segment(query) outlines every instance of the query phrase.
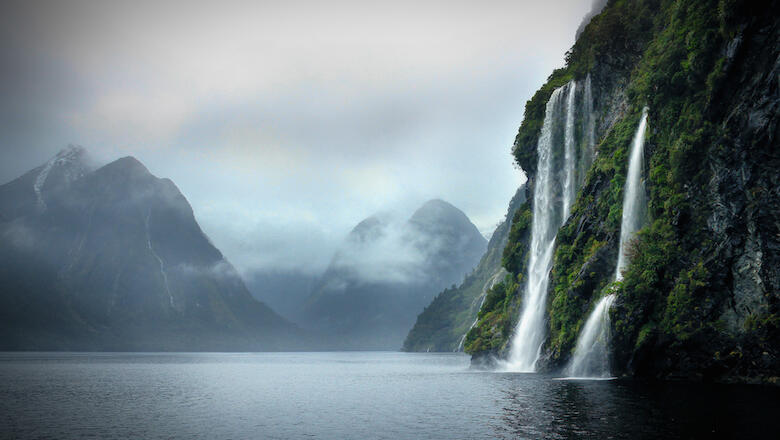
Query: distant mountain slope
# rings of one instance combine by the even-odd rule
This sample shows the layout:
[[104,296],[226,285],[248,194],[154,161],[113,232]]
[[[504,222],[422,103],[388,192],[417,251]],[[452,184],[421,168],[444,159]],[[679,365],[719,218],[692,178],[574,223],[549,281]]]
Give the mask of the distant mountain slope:
[[434,299],[419,315],[413,327],[404,340],[403,351],[455,351],[462,350],[462,343],[466,333],[474,323],[487,291],[495,284],[501,281],[507,273],[502,264],[502,257],[508,238],[513,217],[526,201],[525,185],[522,185],[511,200],[505,220],[498,225],[489,242],[485,253],[474,271],[456,288],[448,288],[437,295]]
[[362,221],[352,231],[334,257],[306,305],[305,314],[308,325],[331,336],[331,347],[345,349],[398,349],[417,315],[443,287],[459,282],[475,266],[485,249],[486,241],[464,213],[448,203],[440,200],[431,200],[418,209],[407,222],[399,225],[375,216]]
[[154,177],[136,158],[125,157],[93,171],[86,165],[83,149],[69,148],[47,163],[0,187],[0,287],[0,349],[145,350],[222,350],[275,349],[289,346],[297,330],[265,305],[253,299],[233,267],[211,243],[197,224],[189,204],[171,180]]
[[304,324],[303,308],[321,274],[309,273],[293,269],[289,270],[283,269],[260,269],[246,274],[242,274],[246,285],[253,297],[266,304],[283,317],[299,325]]

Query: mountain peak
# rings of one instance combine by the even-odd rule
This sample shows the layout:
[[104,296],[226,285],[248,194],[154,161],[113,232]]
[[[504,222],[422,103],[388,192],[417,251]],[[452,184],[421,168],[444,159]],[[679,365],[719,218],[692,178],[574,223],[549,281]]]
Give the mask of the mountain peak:
[[471,223],[465,213],[453,205],[441,199],[431,199],[423,204],[421,207],[416,210],[409,220],[410,223],[423,224],[430,224],[439,222],[446,219],[448,220],[470,225]]
[[349,234],[348,239],[353,242],[362,243],[376,239],[383,234],[383,228],[387,225],[384,221],[376,215],[374,215],[365,219],[356,225]]
[[82,146],[70,144],[66,147],[62,149],[55,155],[54,160],[62,162],[70,162],[83,160],[86,155],[86,150]]
[[114,164],[118,167],[142,170],[148,173],[148,169],[137,159],[133,156],[126,156],[116,160],[108,165],[107,166]]
[[[82,172],[76,184],[69,184],[85,151],[78,147],[69,147],[23,177],[0,187],[0,237],[13,232],[14,240],[0,240],[0,286],[26,286],[22,289],[12,288],[0,289],[0,308],[10,316],[23,316],[9,326],[8,321],[0,322],[0,348],[27,346],[105,348],[143,347],[153,350],[188,349],[252,349],[272,347],[276,333],[286,339],[292,328],[286,322],[263,304],[253,300],[236,271],[201,230],[186,199],[171,180],[155,178],[135,157],[123,157],[91,172]],[[37,316],[53,316],[52,324],[46,323]]]
[[125,156],[110,163],[100,168],[96,173],[103,175],[109,175],[113,176],[112,179],[116,178],[133,179],[131,180],[154,178],[145,165],[133,156]]
[[458,210],[455,206],[443,200],[438,198],[434,198],[424,203],[420,209],[443,208],[453,209]]

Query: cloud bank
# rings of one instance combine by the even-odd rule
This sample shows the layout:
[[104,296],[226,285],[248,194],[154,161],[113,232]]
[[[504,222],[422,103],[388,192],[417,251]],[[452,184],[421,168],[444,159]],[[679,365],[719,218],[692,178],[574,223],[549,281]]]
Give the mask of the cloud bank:
[[80,144],[105,162],[132,153],[157,176],[171,178],[188,198],[203,228],[239,271],[282,270],[322,271],[339,243],[359,220],[378,210],[409,212],[429,198],[441,197],[463,210],[485,234],[498,222],[523,175],[511,163],[510,149],[526,102],[574,41],[572,32],[592,5],[585,1],[553,0],[546,2],[503,1],[259,2],[94,2],[90,1],[4,2],[0,16],[0,126],[1,142],[0,180],[7,181],[44,162],[68,143]]

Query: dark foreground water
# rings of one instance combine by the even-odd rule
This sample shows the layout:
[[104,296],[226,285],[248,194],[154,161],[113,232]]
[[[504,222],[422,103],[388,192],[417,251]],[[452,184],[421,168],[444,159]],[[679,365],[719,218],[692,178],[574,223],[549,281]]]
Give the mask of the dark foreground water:
[[677,438],[772,438],[780,426],[780,389],[763,387],[643,383],[619,381],[559,381],[551,377],[529,374],[470,372],[466,355],[383,353],[137,354],[116,354],[0,353],[0,438],[185,438],[232,439],[267,438],[387,439],[570,438],[662,439]]

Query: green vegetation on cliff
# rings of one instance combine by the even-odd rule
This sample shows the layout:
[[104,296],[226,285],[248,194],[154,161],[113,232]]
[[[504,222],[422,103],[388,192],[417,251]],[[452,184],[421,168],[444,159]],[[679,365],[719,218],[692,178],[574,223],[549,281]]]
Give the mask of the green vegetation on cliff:
[[[513,149],[516,161],[534,181],[537,141],[546,103],[554,89],[573,79],[593,78],[597,129],[597,153],[567,222],[558,233],[548,298],[549,336],[544,348],[543,368],[560,368],[569,358],[587,314],[606,288],[615,288],[618,298],[612,310],[614,372],[657,377],[686,376],[721,378],[749,377],[764,378],[777,375],[780,343],[778,227],[780,216],[777,140],[779,26],[770,11],[778,9],[775,1],[759,15],[753,2],[734,0],[614,0],[587,26],[567,56],[567,67],[556,70],[529,102]],[[632,244],[631,261],[622,282],[612,286],[619,239],[623,192],[631,139],[643,106],[649,107],[645,179],[649,200],[647,225]],[[480,321],[467,337],[467,350],[477,357],[501,352],[511,334],[504,325],[517,316],[496,319],[497,306],[480,312]],[[521,293],[524,268],[510,257],[507,280],[517,281]],[[522,255],[528,240],[515,236],[506,244],[509,255]],[[503,308],[510,295],[496,293],[496,304]]]

